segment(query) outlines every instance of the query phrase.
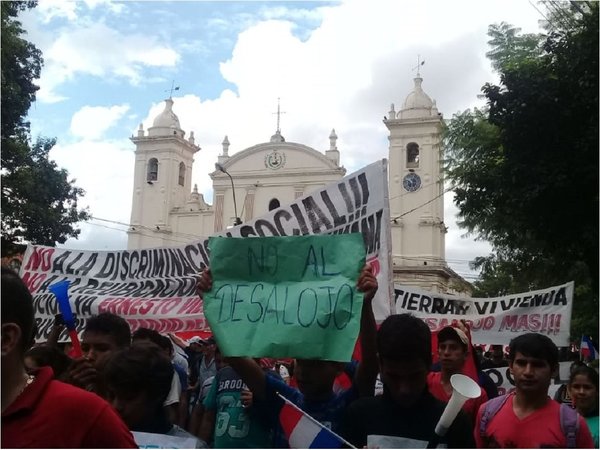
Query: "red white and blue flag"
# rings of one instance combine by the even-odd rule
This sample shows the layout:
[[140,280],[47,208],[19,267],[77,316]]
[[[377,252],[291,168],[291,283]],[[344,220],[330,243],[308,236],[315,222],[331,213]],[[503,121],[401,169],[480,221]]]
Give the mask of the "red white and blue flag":
[[588,336],[582,336],[580,348],[580,353],[582,358],[588,360],[592,360],[599,359],[599,355],[593,344]]
[[354,448],[352,445],[307,414],[283,396],[278,393],[276,394],[285,402],[279,413],[280,424],[289,443],[290,448],[302,449],[315,448],[340,448],[344,445]]

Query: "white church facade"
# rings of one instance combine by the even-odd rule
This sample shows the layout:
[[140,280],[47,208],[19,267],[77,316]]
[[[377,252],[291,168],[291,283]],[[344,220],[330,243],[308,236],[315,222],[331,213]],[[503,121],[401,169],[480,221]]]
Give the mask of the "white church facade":
[[[128,249],[179,245],[196,240],[201,236],[209,236],[232,225],[253,219],[341,178],[347,173],[341,165],[335,130],[330,132],[328,148],[323,152],[298,143],[286,142],[278,127],[270,141],[252,146],[229,156],[229,139],[224,138],[215,171],[209,174],[213,183],[214,200],[209,205],[195,187],[191,188],[191,176],[194,154],[199,151],[192,132],[187,139],[173,110],[173,99],[166,99],[164,111],[155,118],[152,126],[147,131],[140,125],[137,135],[131,138],[136,147],[132,209],[128,239]],[[469,291],[469,285],[445,263],[444,187],[443,183],[441,133],[442,117],[435,104],[422,89],[422,80],[418,74],[413,89],[397,113],[393,104],[384,121],[389,131],[389,188],[394,281],[434,292],[450,292]]]

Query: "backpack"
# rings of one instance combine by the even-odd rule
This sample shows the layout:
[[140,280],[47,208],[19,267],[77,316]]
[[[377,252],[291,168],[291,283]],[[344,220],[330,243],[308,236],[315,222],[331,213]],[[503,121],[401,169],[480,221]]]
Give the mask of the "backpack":
[[[566,404],[560,404],[560,422],[561,428],[566,438],[567,444],[567,448],[576,448],[576,439],[579,427],[578,413],[576,411]],[[510,394],[507,394],[491,399],[482,406],[483,410],[481,415],[479,431],[482,438],[486,437],[486,431],[488,425],[496,414],[502,407],[510,396]]]

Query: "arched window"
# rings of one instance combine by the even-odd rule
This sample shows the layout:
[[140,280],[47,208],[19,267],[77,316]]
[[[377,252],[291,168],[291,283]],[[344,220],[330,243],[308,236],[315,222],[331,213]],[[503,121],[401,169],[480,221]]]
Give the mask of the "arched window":
[[271,211],[280,207],[280,203],[278,199],[276,198],[272,198],[269,203],[268,210]]
[[178,182],[180,186],[184,186],[185,180],[185,170],[186,172],[185,164],[182,162],[180,162],[179,167],[179,180]]
[[419,144],[413,142],[408,143],[406,149],[407,149],[407,153],[406,168],[419,168]]
[[153,181],[157,181],[158,175],[158,160],[155,158],[153,158],[148,161],[147,174],[147,181],[149,182]]

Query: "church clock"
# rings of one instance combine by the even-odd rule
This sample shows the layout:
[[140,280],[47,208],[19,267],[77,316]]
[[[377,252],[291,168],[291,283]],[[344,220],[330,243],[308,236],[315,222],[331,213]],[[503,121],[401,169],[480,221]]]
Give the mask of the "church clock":
[[412,172],[408,174],[403,178],[403,186],[405,190],[409,192],[413,192],[419,189],[421,185],[421,179],[418,174]]

